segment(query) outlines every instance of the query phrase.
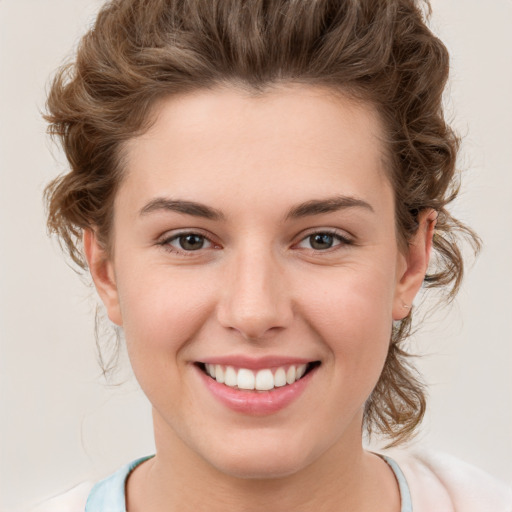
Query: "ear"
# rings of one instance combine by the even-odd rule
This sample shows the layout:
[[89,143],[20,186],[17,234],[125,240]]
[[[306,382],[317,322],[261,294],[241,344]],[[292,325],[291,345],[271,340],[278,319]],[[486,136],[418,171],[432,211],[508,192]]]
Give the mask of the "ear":
[[406,263],[399,269],[398,282],[395,290],[395,294],[393,306],[393,320],[400,320],[408,316],[413,301],[423,282],[429,263],[432,247],[432,243],[437,217],[437,212],[431,209],[420,212],[418,220],[419,224],[418,230],[409,242],[406,251],[403,255]]
[[104,247],[98,241],[95,231],[91,229],[85,229],[83,232],[83,247],[91,275],[97,291],[107,311],[109,319],[118,326],[122,326],[122,319],[119,302],[119,297],[116,282],[113,264]]

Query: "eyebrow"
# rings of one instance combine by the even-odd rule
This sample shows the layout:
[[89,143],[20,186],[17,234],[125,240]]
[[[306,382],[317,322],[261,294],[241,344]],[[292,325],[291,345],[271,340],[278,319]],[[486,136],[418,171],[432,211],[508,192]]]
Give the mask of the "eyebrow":
[[[315,199],[297,205],[290,210],[285,217],[285,220],[295,219],[329,213],[349,208],[364,208],[374,213],[373,207],[367,202],[361,199],[349,196],[336,196],[331,198],[321,199]],[[225,220],[225,216],[221,211],[201,203],[185,200],[179,200],[159,197],[152,200],[143,207],[140,211],[140,215],[144,216],[157,211],[170,211],[217,221]]]
[[331,198],[312,200],[302,203],[292,208],[286,216],[286,219],[295,219],[334,212],[349,208],[364,208],[374,213],[373,207],[367,202],[361,199],[349,196],[336,196]]
[[225,216],[221,211],[198,202],[183,200],[176,200],[165,198],[154,198],[140,210],[140,215],[143,216],[154,212],[163,210],[181,213],[197,217],[200,217],[212,220],[224,220]]

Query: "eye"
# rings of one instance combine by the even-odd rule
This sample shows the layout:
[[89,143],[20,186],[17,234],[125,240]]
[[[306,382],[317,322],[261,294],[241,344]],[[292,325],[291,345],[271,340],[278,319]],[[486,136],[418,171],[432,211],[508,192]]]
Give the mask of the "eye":
[[301,248],[312,249],[316,251],[324,251],[340,245],[347,245],[353,243],[348,238],[336,232],[324,231],[312,233],[303,239],[297,246]]
[[181,233],[167,238],[161,241],[160,244],[172,252],[181,253],[188,253],[204,249],[213,247],[212,242],[202,234],[189,232],[191,233]]

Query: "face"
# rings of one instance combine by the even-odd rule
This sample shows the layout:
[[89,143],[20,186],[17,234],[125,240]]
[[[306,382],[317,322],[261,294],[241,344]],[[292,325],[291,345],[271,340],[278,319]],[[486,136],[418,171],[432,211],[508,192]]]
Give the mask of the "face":
[[415,244],[417,255],[398,250],[394,213],[394,197],[383,162],[382,130],[376,114],[368,107],[317,88],[283,87],[256,97],[232,88],[200,92],[163,101],[156,108],[156,121],[148,132],[130,141],[125,148],[126,173],[114,203],[113,254],[107,259],[90,231],[85,234],[85,247],[95,282],[112,321],[123,327],[133,371],[153,407],[157,453],[172,453],[174,457],[192,460],[229,475],[248,477],[282,476],[361,449],[362,409],[380,375],[386,357],[393,319],[403,318],[423,277],[428,241]]

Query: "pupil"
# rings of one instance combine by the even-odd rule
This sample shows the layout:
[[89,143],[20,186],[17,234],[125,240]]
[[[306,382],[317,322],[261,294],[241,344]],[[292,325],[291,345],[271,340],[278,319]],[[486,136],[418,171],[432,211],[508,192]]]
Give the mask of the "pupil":
[[324,233],[321,233],[310,236],[310,240],[311,246],[315,249],[327,249],[331,247],[333,243],[333,236],[329,234]]
[[179,238],[180,244],[181,247],[186,250],[197,250],[202,248],[204,244],[204,238],[198,235],[191,234],[189,235],[184,235]]

